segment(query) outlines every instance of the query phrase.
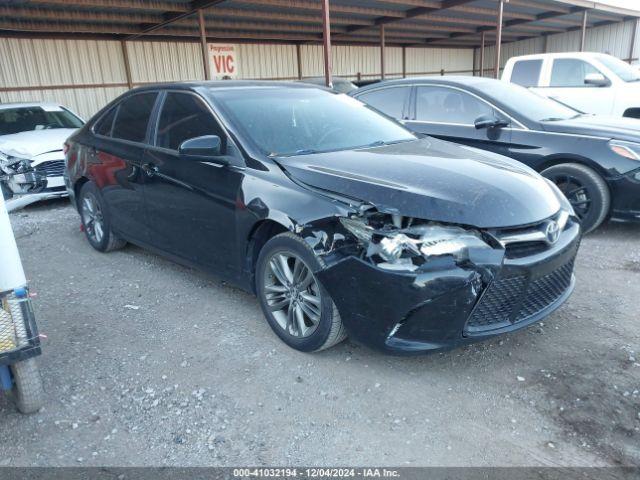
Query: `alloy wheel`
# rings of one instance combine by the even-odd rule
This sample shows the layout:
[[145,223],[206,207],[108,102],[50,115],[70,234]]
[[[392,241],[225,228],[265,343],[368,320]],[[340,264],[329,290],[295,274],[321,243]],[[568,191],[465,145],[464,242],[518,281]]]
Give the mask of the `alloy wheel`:
[[589,194],[587,187],[583,185],[581,181],[571,175],[561,174],[550,179],[555,183],[571,204],[579,218],[584,218],[590,211],[592,201]]
[[311,270],[301,258],[290,252],[276,252],[269,258],[264,277],[264,296],[269,309],[279,326],[290,335],[301,338],[310,336],[319,325],[321,316],[321,296],[319,286]]
[[95,196],[91,193],[87,193],[84,197],[82,203],[82,216],[86,233],[94,242],[99,244],[102,240],[104,235],[104,222],[101,208]]

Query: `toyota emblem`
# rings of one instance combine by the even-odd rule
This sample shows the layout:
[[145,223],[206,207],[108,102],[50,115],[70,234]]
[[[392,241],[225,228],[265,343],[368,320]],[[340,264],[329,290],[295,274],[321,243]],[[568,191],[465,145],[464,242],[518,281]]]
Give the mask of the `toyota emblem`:
[[548,244],[554,244],[558,241],[560,234],[560,229],[558,223],[555,221],[551,221],[547,223],[547,225],[545,230],[545,234]]

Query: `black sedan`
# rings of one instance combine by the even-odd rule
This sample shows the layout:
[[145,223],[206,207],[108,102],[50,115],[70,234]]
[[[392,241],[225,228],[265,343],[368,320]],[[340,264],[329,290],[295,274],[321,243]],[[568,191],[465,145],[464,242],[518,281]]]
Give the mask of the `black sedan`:
[[607,218],[626,221],[640,221],[640,120],[585,115],[552,100],[540,97],[520,86],[496,80],[476,77],[452,77],[413,78],[380,83],[354,91],[352,96],[401,121],[414,131],[508,156],[524,163],[553,181],[568,198],[580,218],[585,232],[595,229]]
[[420,139],[400,125],[350,97],[303,84],[231,81],[150,86],[132,90],[108,105],[67,141],[67,187],[80,214],[87,239],[96,250],[107,252],[130,242],[215,274],[257,295],[268,322],[277,335],[292,348],[315,352],[339,342],[347,336],[386,351],[412,353],[451,347],[521,328],[549,314],[563,303],[574,287],[573,266],[581,229],[571,207],[559,190],[528,167],[499,155],[477,152],[435,139]]

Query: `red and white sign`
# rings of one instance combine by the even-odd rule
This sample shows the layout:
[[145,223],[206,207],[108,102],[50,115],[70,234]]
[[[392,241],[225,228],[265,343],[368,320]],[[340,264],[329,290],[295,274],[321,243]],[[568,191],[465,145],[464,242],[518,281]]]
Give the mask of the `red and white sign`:
[[237,46],[233,44],[208,44],[209,59],[212,79],[219,79],[236,78],[238,74],[238,53]]

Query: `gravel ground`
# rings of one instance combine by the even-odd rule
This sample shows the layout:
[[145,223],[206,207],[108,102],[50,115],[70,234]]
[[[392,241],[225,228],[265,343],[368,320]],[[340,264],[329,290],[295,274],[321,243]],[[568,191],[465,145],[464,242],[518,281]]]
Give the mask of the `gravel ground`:
[[522,466],[640,465],[640,361],[638,300],[640,296],[640,225],[610,224],[584,240],[577,264],[577,288],[568,303],[544,322],[500,339],[441,354],[411,358],[385,356],[349,342],[317,354],[300,354],[281,343],[265,323],[256,300],[250,295],[132,246],[107,255],[93,251],[83,237],[76,213],[64,200],[31,207],[11,216],[29,281],[38,296],[34,306],[41,331],[48,336],[40,362],[47,395],[46,409],[36,415],[20,416],[7,398],[0,395],[0,465],[76,466],[81,465],[139,466],[260,465],[433,465]]

